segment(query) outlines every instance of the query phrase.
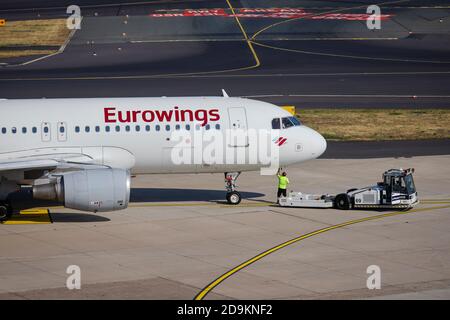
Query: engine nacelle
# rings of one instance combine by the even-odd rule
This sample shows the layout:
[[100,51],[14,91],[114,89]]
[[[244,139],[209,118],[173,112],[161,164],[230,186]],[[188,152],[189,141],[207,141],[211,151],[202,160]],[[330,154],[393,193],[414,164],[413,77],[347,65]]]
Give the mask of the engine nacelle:
[[63,203],[65,207],[78,210],[94,212],[99,212],[121,210],[127,208],[129,203],[131,179],[130,174],[127,170],[119,169],[94,169],[90,170],[86,170],[64,173],[47,183],[33,185],[33,195],[35,199],[54,200]]

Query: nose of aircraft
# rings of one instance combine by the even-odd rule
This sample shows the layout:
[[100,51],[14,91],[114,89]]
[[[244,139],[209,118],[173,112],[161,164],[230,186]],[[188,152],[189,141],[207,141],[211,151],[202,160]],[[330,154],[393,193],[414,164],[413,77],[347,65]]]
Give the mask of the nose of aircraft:
[[322,155],[325,151],[327,147],[327,143],[324,137],[319,133],[313,130],[314,131],[313,136],[312,151],[312,155],[315,159],[316,158]]
[[291,164],[318,158],[324,153],[327,147],[327,143],[324,137],[316,131],[306,126],[298,126],[300,127],[290,128],[281,134],[285,137],[288,142],[285,147],[280,148],[281,153],[280,157],[282,164]]

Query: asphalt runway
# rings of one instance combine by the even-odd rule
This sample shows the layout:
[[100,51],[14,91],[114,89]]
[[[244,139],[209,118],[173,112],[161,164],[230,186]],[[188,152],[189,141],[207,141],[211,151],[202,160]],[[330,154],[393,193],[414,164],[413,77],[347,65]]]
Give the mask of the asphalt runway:
[[[353,187],[362,187],[375,184],[383,171],[389,168],[416,168],[414,179],[421,203],[414,210],[397,212],[385,211],[283,208],[275,206],[276,177],[262,176],[257,172],[242,174],[238,181],[239,190],[244,193],[245,200],[238,207],[224,204],[223,174],[183,175],[142,175],[133,179],[132,202],[127,210],[108,213],[86,213],[50,206],[50,220],[47,212],[16,216],[11,222],[0,226],[0,299],[192,299],[196,297],[204,299],[362,299],[366,298],[399,299],[450,299],[450,219],[449,156],[427,156],[427,157],[344,160],[319,159],[288,167],[287,171],[291,182],[289,189],[307,193],[336,194]],[[81,271],[81,290],[69,290],[65,287],[68,265],[78,265]],[[367,267],[378,265],[381,271],[381,290],[370,290],[366,287]],[[245,268],[239,268],[253,257],[258,258]],[[268,248],[277,248],[273,253],[261,256]],[[220,276],[231,271],[231,275],[221,282]],[[291,245],[282,245],[291,240]]]
[[[269,17],[241,17],[237,22],[225,1],[174,1],[169,3],[156,1],[130,5],[99,2],[100,6],[95,7],[95,1],[80,2],[86,13],[81,30],[76,32],[63,53],[22,66],[13,66],[25,60],[3,61],[12,65],[0,69],[0,97],[11,98],[64,97],[217,95],[223,87],[232,95],[253,97],[279,104],[292,104],[304,107],[434,107],[447,108],[449,104],[450,64],[449,10],[444,1],[402,1],[382,6],[383,13],[392,15],[379,31],[368,30],[364,21],[356,20],[323,18],[316,20],[307,17],[328,14],[364,14],[367,2],[362,1],[351,5],[345,2],[284,1],[275,3],[269,2],[234,1],[233,6],[239,14],[255,8],[285,7],[308,10],[306,18],[284,19]],[[23,14],[38,13],[42,18],[48,13],[66,16],[60,7],[53,9],[35,2],[20,1],[18,10],[11,10],[12,2],[5,1],[0,9],[6,17],[16,18]],[[221,8],[226,16],[177,16],[154,17],[150,14],[173,14],[190,9]],[[46,8],[30,10],[33,6]],[[91,15],[93,9],[98,16]],[[252,41],[247,43],[245,36]]]

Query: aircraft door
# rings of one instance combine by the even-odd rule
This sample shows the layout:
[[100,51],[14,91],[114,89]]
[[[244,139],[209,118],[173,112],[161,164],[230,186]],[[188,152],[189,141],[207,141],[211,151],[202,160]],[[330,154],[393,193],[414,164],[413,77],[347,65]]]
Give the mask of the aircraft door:
[[247,119],[246,112],[245,108],[241,107],[234,107],[232,108],[228,108],[229,119],[230,123],[229,144],[229,146],[234,147],[248,147],[249,143],[248,144]]
[[41,125],[41,138],[43,142],[50,142],[51,140],[51,124],[48,122],[43,122]]
[[57,129],[58,141],[63,142],[67,141],[67,124],[64,122],[58,122],[57,127]]

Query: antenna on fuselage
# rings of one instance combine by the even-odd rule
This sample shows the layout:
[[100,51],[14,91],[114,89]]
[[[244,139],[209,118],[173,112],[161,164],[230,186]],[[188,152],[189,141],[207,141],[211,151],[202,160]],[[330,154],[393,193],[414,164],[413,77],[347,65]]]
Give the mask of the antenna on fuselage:
[[222,89],[222,94],[224,98],[228,98],[229,96],[225,90],[226,89]]

